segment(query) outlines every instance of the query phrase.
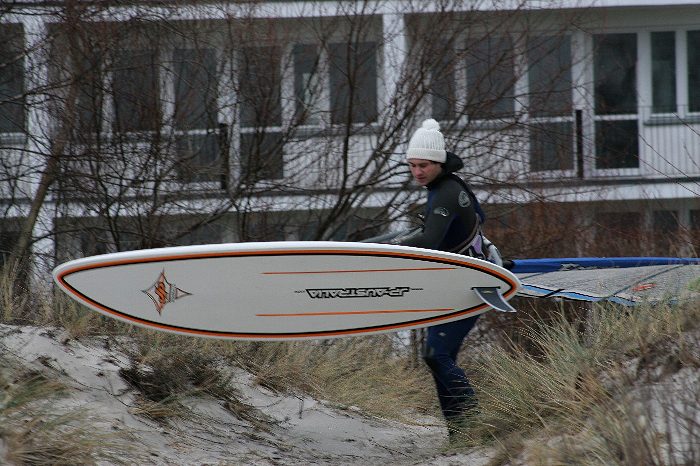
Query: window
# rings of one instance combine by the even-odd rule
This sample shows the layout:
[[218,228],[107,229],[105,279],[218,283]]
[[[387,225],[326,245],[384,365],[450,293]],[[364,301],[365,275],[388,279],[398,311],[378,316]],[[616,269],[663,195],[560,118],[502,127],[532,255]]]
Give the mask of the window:
[[629,114],[637,112],[636,68],[637,49],[636,40],[636,34],[608,34],[594,36],[594,75],[595,97],[595,114]]
[[294,85],[296,102],[295,109],[295,121],[300,124],[316,125],[320,123],[321,119],[322,82],[320,68],[320,55],[317,45],[297,44],[293,47],[294,67]]
[[24,72],[23,31],[21,25],[0,25],[0,133],[25,132],[25,123]]
[[601,120],[595,122],[595,141],[596,153],[595,166],[599,169],[628,168],[639,168],[639,159],[638,124],[637,120]]
[[242,133],[241,136],[240,150],[241,156],[241,174],[244,180],[248,183],[254,183],[261,180],[271,180],[283,178],[283,162],[282,139],[279,133],[256,132]]
[[92,255],[106,254],[110,252],[110,245],[113,243],[112,236],[107,228],[89,227],[80,226],[81,231],[78,233],[79,249],[82,254],[87,256]]
[[527,56],[528,66],[530,133],[530,167],[532,171],[573,170],[574,162],[572,98],[571,57],[571,41],[569,36],[537,36],[529,39]]
[[595,141],[596,152],[595,157],[595,168],[600,169],[639,168],[639,151],[637,110],[636,71],[637,43],[635,34],[594,35],[594,63]]
[[[681,34],[677,31],[665,31],[650,33],[651,45],[651,63],[652,113],[678,113],[681,118],[685,117],[688,112],[700,112],[700,31],[688,31]],[[677,89],[677,82],[685,81],[677,77],[687,78],[687,89]],[[688,57],[684,60],[679,60],[678,57]]]
[[261,180],[271,180],[283,178],[283,166],[282,135],[277,128],[282,125],[281,87],[281,60],[280,49],[276,47],[249,47],[242,50],[239,74],[241,119],[240,151],[241,176],[246,183],[253,184]]
[[217,110],[216,106],[217,88],[217,82],[215,54],[213,49],[175,49],[174,54],[175,92],[175,127],[180,130],[201,129],[217,128]]
[[221,224],[205,223],[200,225],[188,227],[185,233],[177,238],[177,245],[194,245],[205,244],[222,243],[224,236],[224,226]]
[[118,53],[115,62],[113,76],[113,85],[115,118],[114,123],[116,132],[147,131],[157,130],[160,126],[160,115],[159,82],[157,62],[157,52],[149,50],[132,50]]
[[217,94],[217,79],[215,53],[213,49],[175,49],[173,65],[175,82],[175,104],[174,125],[178,133],[176,147],[178,159],[178,172],[180,180],[188,182],[209,181],[220,181],[224,175],[221,159],[220,136],[217,132],[218,126],[218,118],[216,102]]
[[652,84],[652,111],[655,113],[668,113],[676,111],[676,70],[675,47],[675,32],[651,32]]
[[673,254],[673,249],[678,240],[679,228],[678,215],[678,211],[661,210],[653,211],[653,219],[651,239],[652,246],[650,253],[657,255],[668,255]]
[[530,127],[530,170],[535,171],[560,170],[569,170],[573,169],[573,123],[569,122],[554,122],[550,123],[533,123]]
[[440,47],[441,51],[438,55],[437,62],[431,72],[431,87],[430,92],[432,96],[432,116],[438,120],[449,120],[454,119],[455,115],[456,84],[454,67],[455,63],[454,50],[446,43],[444,46]]
[[696,256],[700,253],[700,210],[690,210],[690,234],[691,244],[694,249],[694,252]]
[[692,112],[700,112],[700,31],[687,31],[688,80],[688,87],[689,109]]
[[591,253],[602,256],[632,256],[639,255],[641,249],[642,229],[641,231],[642,219],[640,212],[597,212],[594,217],[595,225],[595,241]]
[[690,225],[692,230],[700,232],[700,210],[691,210],[690,213]]
[[334,125],[347,123],[349,118],[351,123],[368,123],[376,121],[378,115],[377,102],[377,44],[373,42],[351,43],[336,43],[329,46],[331,121]]
[[83,58],[80,69],[75,73],[79,80],[77,94],[77,116],[78,122],[75,136],[79,138],[83,137],[87,134],[100,132],[102,123],[103,86],[104,78],[102,70],[103,59],[100,53],[95,51],[83,51]]
[[514,68],[513,48],[509,37],[489,37],[468,46],[467,74],[468,104],[471,108],[470,116],[477,119],[484,118],[494,118],[513,115],[514,111],[514,85],[516,80]]
[[177,165],[178,177],[180,181],[189,182],[221,181],[226,174],[220,157],[221,151],[219,141],[220,138],[218,134],[211,132],[212,133],[199,134],[181,135],[176,138],[176,149],[178,158]]
[[13,249],[17,243],[19,239],[19,233],[16,231],[1,230],[0,233],[0,269],[7,262],[11,254]]
[[570,37],[548,36],[530,38],[528,45],[528,54],[529,112],[531,117],[572,115],[572,103],[571,42]]
[[273,126],[281,126],[281,57],[279,47],[247,47],[242,50],[241,55],[239,74],[240,92],[241,126],[259,128]]
[[259,212],[261,213],[245,214],[239,218],[239,231],[241,236],[239,239],[242,241],[282,241],[286,239],[285,222],[280,220],[277,215],[267,212]]

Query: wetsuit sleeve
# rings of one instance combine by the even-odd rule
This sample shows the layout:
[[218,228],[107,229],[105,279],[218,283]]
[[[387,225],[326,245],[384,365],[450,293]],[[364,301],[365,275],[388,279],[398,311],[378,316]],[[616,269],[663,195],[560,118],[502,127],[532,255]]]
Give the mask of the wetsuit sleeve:
[[436,189],[434,195],[427,205],[428,209],[425,214],[425,221],[423,229],[410,236],[399,239],[401,245],[426,248],[431,249],[440,249],[441,244],[447,234],[451,224],[460,213],[460,209],[464,209],[458,205],[459,194],[462,190],[458,183],[449,181],[443,183]]

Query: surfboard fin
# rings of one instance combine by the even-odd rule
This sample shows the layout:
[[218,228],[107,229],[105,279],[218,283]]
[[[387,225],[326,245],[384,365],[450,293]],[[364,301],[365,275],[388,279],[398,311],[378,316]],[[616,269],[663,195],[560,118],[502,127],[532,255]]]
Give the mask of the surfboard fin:
[[511,306],[503,297],[500,292],[498,287],[474,287],[472,288],[482,301],[500,312],[516,312],[516,309]]

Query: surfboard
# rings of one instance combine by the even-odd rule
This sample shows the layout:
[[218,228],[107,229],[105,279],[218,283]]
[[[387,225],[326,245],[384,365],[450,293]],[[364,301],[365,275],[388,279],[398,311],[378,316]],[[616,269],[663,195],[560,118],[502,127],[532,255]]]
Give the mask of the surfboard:
[[485,261],[456,254],[411,247],[368,243],[299,241],[292,242],[237,243],[151,249],[101,255],[74,260],[58,266],[53,272],[55,283],[73,299],[102,314],[143,327],[182,334],[227,339],[274,340],[325,338],[390,332],[436,325],[481,314],[495,307],[505,311],[512,310],[506,302],[520,290],[520,280],[510,271]]

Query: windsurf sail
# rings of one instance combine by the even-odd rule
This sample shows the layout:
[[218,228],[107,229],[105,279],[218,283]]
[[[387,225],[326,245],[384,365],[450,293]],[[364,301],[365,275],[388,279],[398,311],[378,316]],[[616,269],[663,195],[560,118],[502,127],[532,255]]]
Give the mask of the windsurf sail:
[[524,284],[519,296],[572,300],[593,302],[608,301],[626,305],[633,305],[643,302],[654,302],[662,300],[675,300],[700,297],[700,259],[694,258],[648,257],[603,257],[601,258],[554,258],[513,260],[510,268]]

